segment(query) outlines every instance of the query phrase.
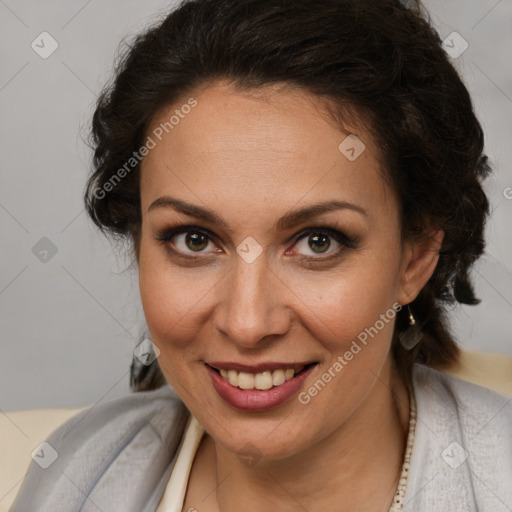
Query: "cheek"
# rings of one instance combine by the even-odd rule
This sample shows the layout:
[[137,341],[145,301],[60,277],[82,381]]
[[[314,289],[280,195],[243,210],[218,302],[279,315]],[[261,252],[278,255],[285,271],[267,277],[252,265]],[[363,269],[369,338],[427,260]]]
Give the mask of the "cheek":
[[375,384],[388,357],[397,311],[401,308],[394,300],[393,286],[395,277],[388,267],[363,265],[360,269],[352,268],[350,272],[339,272],[334,278],[315,279],[315,283],[303,280],[300,292],[302,306],[299,315],[310,333],[317,344],[321,344],[322,366],[309,388],[305,389],[299,398],[301,404],[315,404],[308,411],[308,421],[315,423],[320,416],[326,433],[343,417],[348,417]]
[[395,301],[398,278],[396,259],[395,255],[390,255],[386,258],[378,258],[371,254],[355,256],[345,265],[341,264],[337,270],[324,273],[300,273],[295,277],[289,276],[286,285],[299,300],[295,302],[302,322],[307,322],[306,328],[333,354],[343,353],[349,349],[352,341],[358,338],[363,342],[369,329],[375,337],[375,330],[371,327],[376,327],[382,340],[391,338],[396,310]]
[[185,399],[189,397],[190,382],[194,377],[188,361],[195,359],[192,353],[193,346],[190,342],[198,337],[197,333],[200,323],[197,315],[204,297],[204,283],[195,283],[189,272],[170,265],[162,255],[162,251],[156,248],[146,246],[142,242],[139,260],[139,285],[143,309],[151,340],[160,351],[158,358],[159,365],[166,379],[175,391]]
[[178,346],[182,337],[179,332],[194,313],[194,307],[200,300],[202,294],[195,283],[191,273],[169,264],[162,256],[160,248],[151,247],[142,241],[139,262],[139,285],[142,304],[146,320],[154,342],[158,347],[172,339]]
[[181,267],[170,262],[164,249],[142,240],[139,261],[139,285],[142,304],[147,325],[153,342],[161,351],[159,358],[161,365],[184,366],[176,364],[185,359],[198,359],[194,355],[196,345],[195,341],[205,337],[201,335],[201,331],[211,318],[214,308],[215,298],[219,293],[219,288],[228,269],[211,267],[207,268]]

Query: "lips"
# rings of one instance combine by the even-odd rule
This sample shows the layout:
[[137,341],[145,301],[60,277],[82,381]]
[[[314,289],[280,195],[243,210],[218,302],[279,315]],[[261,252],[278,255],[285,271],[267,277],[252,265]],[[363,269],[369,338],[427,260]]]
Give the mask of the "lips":
[[[274,408],[290,400],[300,389],[310,374],[316,370],[317,363],[308,362],[304,363],[266,363],[255,365],[248,365],[236,363],[212,362],[204,365],[219,396],[227,403],[236,409],[248,411],[261,411]],[[249,389],[253,386],[249,383],[248,387],[244,389],[230,383],[221,373],[239,373],[233,368],[239,368],[244,381],[242,387],[245,387],[249,375],[254,375],[255,379],[263,373],[269,372],[271,367],[276,368],[273,373],[282,373],[283,368],[287,368],[290,373],[294,372],[293,368],[302,369],[297,374],[277,385],[270,386],[268,382],[262,386],[265,389]]]
[[297,374],[305,367],[317,363],[313,361],[309,361],[292,363],[286,362],[265,362],[254,365],[232,362],[222,362],[213,361],[205,363],[216,370],[234,370],[238,372],[259,373],[266,371],[273,371],[279,369],[293,369]]

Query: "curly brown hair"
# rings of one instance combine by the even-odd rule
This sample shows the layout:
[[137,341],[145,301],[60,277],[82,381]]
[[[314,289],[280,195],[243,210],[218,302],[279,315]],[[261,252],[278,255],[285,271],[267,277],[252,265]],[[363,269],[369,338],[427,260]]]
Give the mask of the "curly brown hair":
[[[393,344],[394,357],[403,376],[408,378],[414,361],[440,369],[456,362],[459,350],[447,323],[446,308],[453,303],[478,304],[468,272],[484,249],[484,229],[490,206],[481,184],[491,169],[483,149],[483,130],[475,115],[469,93],[442,46],[441,39],[419,1],[379,0],[185,0],[162,20],[138,35],[119,54],[114,77],[99,96],[92,121],[91,146],[94,150],[93,169],[84,196],[87,213],[105,234],[132,242],[134,251],[138,254],[141,219],[139,180],[139,163],[112,186],[112,178],[143,143],[149,125],[156,112],[198,87],[223,78],[241,89],[252,89],[278,83],[292,84],[329,101],[343,115],[349,105],[364,118],[382,153],[386,174],[399,197],[403,240],[424,236],[432,224],[445,232],[436,271],[410,306],[422,334],[422,341],[408,352],[398,342],[398,334],[408,328],[407,307],[398,313]],[[131,363],[131,385],[134,390],[155,389],[166,382],[156,361],[151,366]]]

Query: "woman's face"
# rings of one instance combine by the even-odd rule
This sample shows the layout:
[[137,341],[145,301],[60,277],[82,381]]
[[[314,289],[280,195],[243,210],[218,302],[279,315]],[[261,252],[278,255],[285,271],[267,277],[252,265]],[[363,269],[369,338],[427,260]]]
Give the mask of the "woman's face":
[[[363,127],[356,132],[359,140],[349,139],[321,114],[314,96],[283,88],[243,94],[219,82],[158,113],[147,132],[155,144],[141,163],[142,228],[139,263],[142,304],[152,340],[161,352],[158,361],[169,383],[211,436],[226,449],[240,454],[249,447],[260,456],[278,459],[319,443],[348,422],[371,396],[387,393],[392,369],[389,351],[397,305],[410,302],[435,268],[430,264],[421,280],[412,262],[416,253],[401,246],[397,201],[382,176],[378,149]],[[244,388],[273,386],[268,390],[251,390],[232,385],[207,364],[218,368],[248,370],[240,375],[233,371],[228,375]],[[287,369],[312,363],[316,363],[281,385]]]

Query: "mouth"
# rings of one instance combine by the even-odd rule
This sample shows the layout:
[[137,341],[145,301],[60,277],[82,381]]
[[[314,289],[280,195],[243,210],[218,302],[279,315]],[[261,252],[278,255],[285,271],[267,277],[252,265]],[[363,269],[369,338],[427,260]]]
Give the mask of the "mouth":
[[218,363],[210,362],[204,364],[205,368],[218,395],[225,403],[238,410],[253,412],[261,412],[276,408],[290,401],[306,383],[308,379],[313,378],[319,362],[291,363],[265,363],[255,366],[251,366],[232,363]]
[[246,390],[259,390],[264,391],[279,387],[291,380],[298,377],[312,367],[318,364],[317,362],[299,363],[290,364],[282,363],[268,363],[255,366],[249,366],[231,363],[204,363],[210,368],[218,374],[225,381],[235,388]]

